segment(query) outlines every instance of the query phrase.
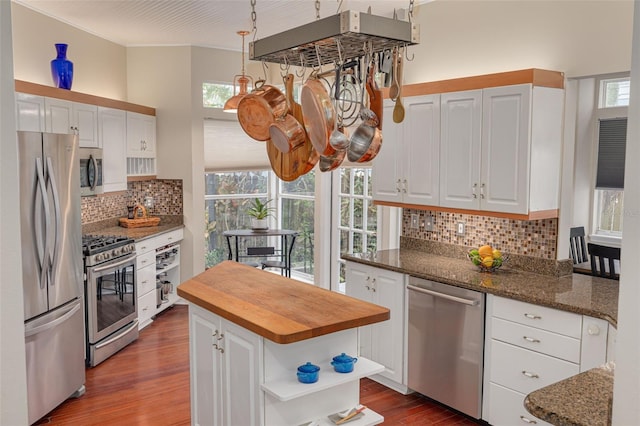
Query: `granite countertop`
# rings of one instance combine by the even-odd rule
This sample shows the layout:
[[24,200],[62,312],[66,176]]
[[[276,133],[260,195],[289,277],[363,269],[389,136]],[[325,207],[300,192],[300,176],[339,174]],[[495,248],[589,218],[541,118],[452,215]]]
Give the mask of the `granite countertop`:
[[98,235],[121,236],[131,238],[137,242],[167,232],[183,228],[183,216],[169,215],[164,216],[159,216],[161,219],[160,224],[156,226],[135,228],[127,228],[119,226],[118,218],[105,220],[82,225],[82,231],[83,235]]
[[579,274],[561,276],[537,274],[509,268],[508,263],[494,273],[483,273],[468,260],[431,254],[411,249],[380,250],[375,253],[351,254],[342,254],[343,259],[399,272],[413,276],[504,297],[603,319],[615,326],[617,325],[619,281]]
[[526,396],[524,403],[526,409],[538,418],[558,426],[607,426],[611,424],[611,416],[614,375],[612,365],[606,365],[601,367],[592,369],[535,391]]
[[191,302],[242,327],[277,343],[284,344],[296,342],[319,336],[390,319],[389,309],[335,292],[278,275],[265,272],[243,264],[231,261],[224,261],[178,286],[177,291],[178,295]]

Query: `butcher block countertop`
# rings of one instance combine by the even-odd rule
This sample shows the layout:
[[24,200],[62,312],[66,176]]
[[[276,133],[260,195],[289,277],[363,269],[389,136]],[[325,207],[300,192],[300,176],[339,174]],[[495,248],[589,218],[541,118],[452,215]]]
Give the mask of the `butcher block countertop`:
[[177,291],[182,298],[253,332],[277,343],[286,344],[390,319],[390,311],[386,308],[298,281],[231,261],[224,261],[178,286]]

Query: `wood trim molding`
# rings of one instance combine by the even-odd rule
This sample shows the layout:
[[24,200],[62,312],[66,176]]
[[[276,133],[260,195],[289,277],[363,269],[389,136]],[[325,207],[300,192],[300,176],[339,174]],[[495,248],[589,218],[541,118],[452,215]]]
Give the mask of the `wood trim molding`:
[[71,91],[20,80],[15,80],[15,91],[18,92],[60,99],[99,106],[117,109],[155,116],[156,112],[155,108],[140,105],[118,100],[111,99],[83,93]]
[[[537,86],[564,89],[564,73],[560,72],[533,68],[528,69],[469,77],[405,85],[402,88],[402,96],[407,97],[432,94],[470,90],[529,83]],[[383,88],[383,97],[388,99],[388,88]]]
[[137,176],[127,176],[127,182],[144,181],[157,179],[157,176],[155,175],[149,175],[139,176],[135,175]]
[[558,218],[559,216],[559,210],[557,209],[534,211],[524,214],[507,213],[479,210],[474,210],[450,208],[437,206],[429,206],[412,204],[398,203],[374,200],[374,205],[396,207],[419,210],[425,210],[441,212],[457,213],[500,218],[515,220],[526,220],[524,221]]

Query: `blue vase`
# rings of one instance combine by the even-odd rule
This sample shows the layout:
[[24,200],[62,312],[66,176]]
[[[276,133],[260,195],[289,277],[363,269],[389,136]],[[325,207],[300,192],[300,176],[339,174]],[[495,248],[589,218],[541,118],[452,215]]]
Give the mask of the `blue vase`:
[[70,90],[71,88],[73,77],[73,63],[66,58],[66,53],[68,45],[60,43],[55,45],[57,53],[57,57],[51,61],[51,69],[54,85],[59,88]]

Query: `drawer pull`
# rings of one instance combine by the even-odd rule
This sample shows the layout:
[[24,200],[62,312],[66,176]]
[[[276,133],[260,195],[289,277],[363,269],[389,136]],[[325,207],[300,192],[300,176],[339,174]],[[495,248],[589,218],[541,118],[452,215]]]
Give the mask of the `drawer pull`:
[[523,369],[522,374],[529,378],[535,378],[535,379],[539,378],[539,375],[524,370]]
[[530,319],[542,319],[542,317],[538,315],[534,314],[525,313],[524,316]]
[[523,339],[529,342],[534,343],[540,343],[540,340],[538,339],[526,336],[523,336]]
[[537,421],[529,419],[528,418],[521,415],[520,418],[523,422],[530,424],[537,424]]

